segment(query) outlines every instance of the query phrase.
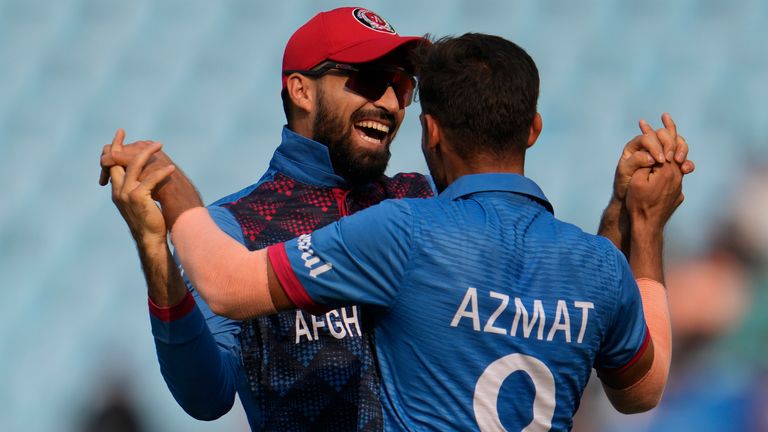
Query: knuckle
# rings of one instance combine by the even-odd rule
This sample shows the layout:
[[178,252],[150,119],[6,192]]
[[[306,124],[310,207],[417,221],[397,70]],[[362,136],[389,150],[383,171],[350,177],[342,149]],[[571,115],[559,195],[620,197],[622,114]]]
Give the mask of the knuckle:
[[626,143],[623,149],[624,153],[631,151],[636,148],[641,141],[643,137],[643,135],[636,135],[636,136]]
[[658,145],[658,141],[656,137],[654,136],[648,135],[644,135],[641,140],[643,147],[647,149],[651,149],[657,146]]
[[672,137],[670,132],[666,129],[659,129],[656,133],[660,140],[665,141],[669,141]]
[[129,200],[133,203],[140,202],[142,199],[142,194],[140,188],[135,188],[137,189],[132,190],[128,195]]

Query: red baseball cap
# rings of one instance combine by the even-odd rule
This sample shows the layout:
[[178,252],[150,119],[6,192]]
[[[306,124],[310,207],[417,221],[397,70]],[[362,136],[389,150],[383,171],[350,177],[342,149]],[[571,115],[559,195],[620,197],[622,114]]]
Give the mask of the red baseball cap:
[[[413,36],[405,37],[399,35],[389,23],[377,14],[367,9],[358,7],[346,7],[318,13],[294,33],[286,45],[281,70],[309,70],[326,60],[355,64],[370,62],[379,58],[406,44],[416,45],[416,41],[426,41],[423,37]],[[283,72],[282,85],[284,89],[288,78]]]

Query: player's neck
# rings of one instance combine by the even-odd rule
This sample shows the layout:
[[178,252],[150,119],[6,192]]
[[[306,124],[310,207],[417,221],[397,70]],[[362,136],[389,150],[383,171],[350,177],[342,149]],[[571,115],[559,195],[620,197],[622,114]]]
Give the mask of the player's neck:
[[456,156],[446,158],[446,179],[448,184],[465,175],[492,173],[504,173],[524,175],[524,154],[517,157],[512,157],[501,159],[489,156],[485,157],[477,157],[470,161],[464,160]]

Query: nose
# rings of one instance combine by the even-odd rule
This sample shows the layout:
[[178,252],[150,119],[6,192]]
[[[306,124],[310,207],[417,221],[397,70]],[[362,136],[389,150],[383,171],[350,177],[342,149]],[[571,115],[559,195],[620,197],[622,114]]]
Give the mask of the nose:
[[395,114],[401,110],[397,97],[394,90],[392,86],[390,85],[382,96],[378,100],[374,102],[374,105],[378,107],[386,110],[391,113]]

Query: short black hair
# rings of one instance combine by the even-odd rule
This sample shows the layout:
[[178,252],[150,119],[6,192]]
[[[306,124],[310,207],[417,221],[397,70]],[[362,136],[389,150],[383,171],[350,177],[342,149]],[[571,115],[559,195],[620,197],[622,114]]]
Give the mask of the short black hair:
[[413,59],[419,79],[418,94],[423,113],[431,115],[437,119],[459,156],[468,161],[481,154],[504,158],[525,152],[530,129],[536,115],[539,90],[539,79],[537,67],[531,57],[519,46],[498,36],[476,33],[468,33],[458,37],[447,37],[439,39],[430,44],[423,44],[414,52]]

